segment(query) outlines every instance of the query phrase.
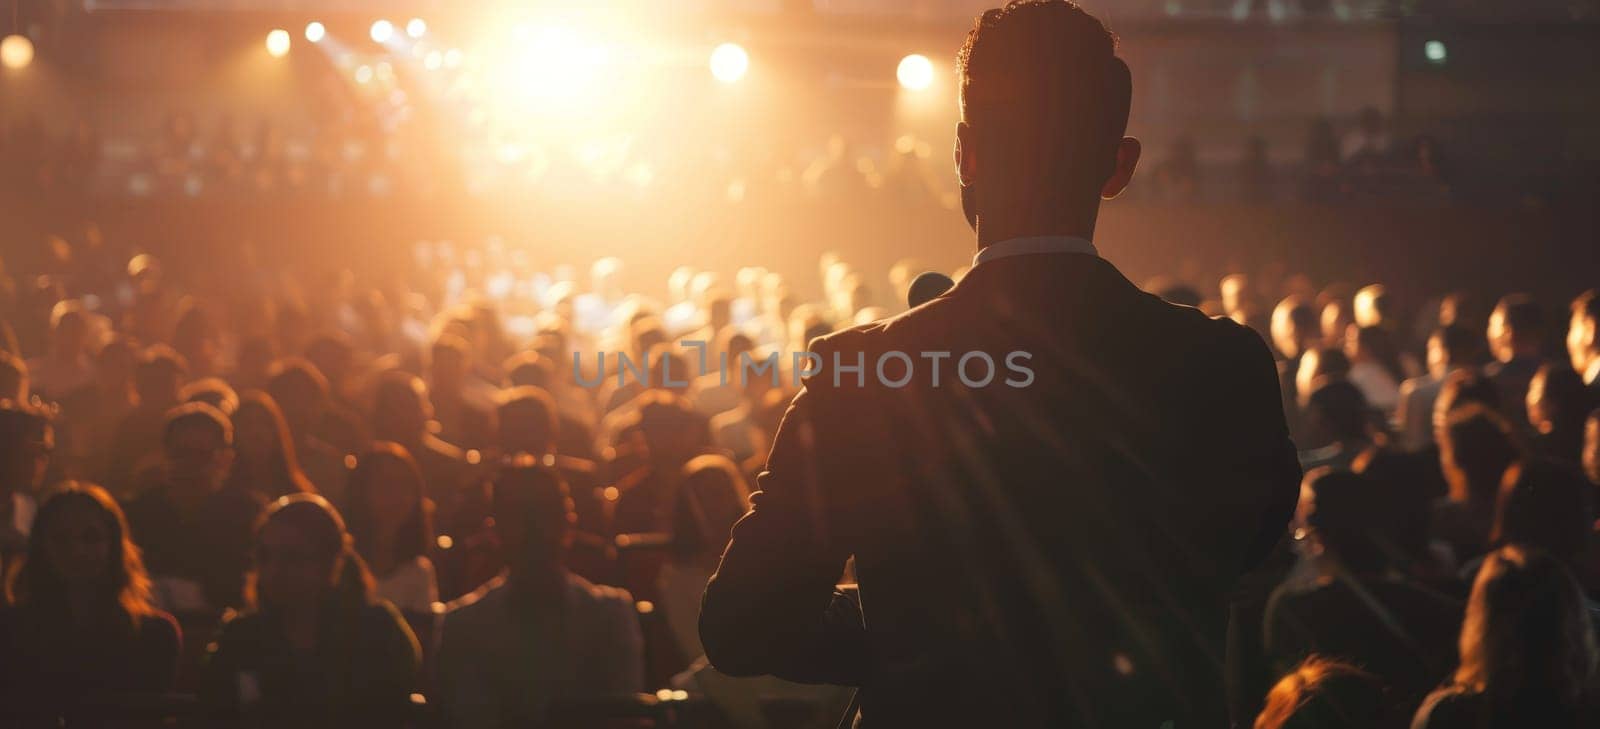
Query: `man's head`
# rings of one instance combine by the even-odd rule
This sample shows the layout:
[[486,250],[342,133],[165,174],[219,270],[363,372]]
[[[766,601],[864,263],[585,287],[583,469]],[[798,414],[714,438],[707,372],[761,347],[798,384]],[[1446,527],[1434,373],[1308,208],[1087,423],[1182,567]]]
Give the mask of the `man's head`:
[[1469,365],[1477,355],[1479,340],[1472,330],[1459,324],[1448,324],[1435,329],[1430,335],[1427,344],[1427,365],[1430,373],[1441,378],[1452,369]]
[[51,314],[51,328],[52,344],[58,357],[77,357],[83,354],[87,346],[89,335],[89,320],[82,303],[74,299],[59,301],[53,308]]
[[1320,330],[1316,313],[1310,302],[1301,297],[1290,296],[1284,299],[1276,306],[1271,317],[1270,330],[1273,343],[1284,356],[1291,359],[1299,356],[1319,340]]
[[1512,294],[1502,298],[1492,312],[1488,323],[1487,336],[1492,356],[1502,362],[1508,362],[1515,357],[1538,356],[1543,330],[1543,315],[1538,305],[1527,294]]
[[497,413],[499,446],[507,454],[525,453],[538,456],[553,452],[558,426],[557,408],[551,396],[543,389],[533,386],[520,386],[503,391]]
[[163,444],[169,476],[177,483],[210,487],[220,486],[232,463],[232,426],[228,418],[214,407],[202,402],[188,402],[174,408],[167,413],[163,439]]
[[142,405],[148,408],[167,408],[179,402],[179,393],[187,373],[187,364],[183,357],[166,345],[155,345],[146,350],[134,370],[134,385]]
[[1057,233],[1091,235],[1100,199],[1117,196],[1130,181],[1140,153],[1139,141],[1124,137],[1131,100],[1131,77],[1127,65],[1115,55],[1117,39],[1102,22],[1067,0],[1014,0],[1001,8],[988,10],[979,17],[958,54],[961,120],[957,129],[955,160],[969,222],[979,228],[980,239],[998,240],[1017,235]]
[[1587,378],[1596,362],[1600,362],[1600,289],[1591,289],[1577,296],[1571,304],[1571,315],[1567,337],[1567,348],[1574,369]]
[[495,527],[500,536],[513,577],[558,571],[575,532],[576,515],[567,485],[555,470],[534,463],[531,457],[525,457],[502,468],[494,479],[492,505]]

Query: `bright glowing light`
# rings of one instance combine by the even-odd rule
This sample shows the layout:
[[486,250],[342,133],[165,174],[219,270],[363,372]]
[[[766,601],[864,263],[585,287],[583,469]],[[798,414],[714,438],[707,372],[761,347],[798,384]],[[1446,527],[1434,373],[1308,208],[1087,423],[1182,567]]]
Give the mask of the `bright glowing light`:
[[314,21],[307,24],[305,28],[304,35],[307,41],[314,43],[322,41],[326,36],[326,28],[321,22]]
[[1443,64],[1447,59],[1447,50],[1445,45],[1442,41],[1434,40],[1429,40],[1424,45],[1424,52],[1426,59],[1435,64]]
[[22,69],[31,64],[34,56],[34,46],[30,39],[20,34],[13,34],[5,37],[0,43],[0,64],[9,69]]
[[273,29],[267,34],[265,42],[266,49],[269,55],[276,58],[284,56],[289,52],[291,45],[291,38],[288,32],[282,29]]
[[446,68],[455,68],[460,66],[463,60],[463,53],[458,49],[453,48],[446,51],[443,58],[443,63]]
[[920,54],[910,54],[901,59],[896,70],[897,79],[902,87],[911,90],[919,90],[928,88],[933,83],[934,73],[933,63],[925,56]]
[[411,18],[405,26],[406,34],[413,39],[420,38],[427,32],[427,24],[422,18]]
[[443,54],[437,50],[433,50],[426,53],[424,60],[424,67],[428,70],[438,70],[443,64]]
[[713,51],[710,57],[710,70],[714,77],[721,82],[730,83],[740,80],[748,71],[749,63],[749,56],[745,49],[737,44],[729,42],[717,46]]
[[381,19],[374,22],[370,28],[369,35],[374,42],[380,43],[384,43],[392,38],[395,30],[393,24],[389,21],[385,19]]
[[371,66],[363,65],[356,69],[354,78],[358,83],[363,84],[369,83],[373,78],[374,72]]

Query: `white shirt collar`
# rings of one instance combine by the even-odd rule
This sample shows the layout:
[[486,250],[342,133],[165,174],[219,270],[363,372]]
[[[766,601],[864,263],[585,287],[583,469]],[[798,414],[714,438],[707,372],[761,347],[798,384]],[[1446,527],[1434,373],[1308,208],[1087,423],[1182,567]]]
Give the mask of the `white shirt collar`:
[[1073,236],[1046,235],[1013,238],[993,243],[978,251],[973,260],[974,267],[988,261],[1019,255],[1047,253],[1077,253],[1098,256],[1098,252],[1089,240]]

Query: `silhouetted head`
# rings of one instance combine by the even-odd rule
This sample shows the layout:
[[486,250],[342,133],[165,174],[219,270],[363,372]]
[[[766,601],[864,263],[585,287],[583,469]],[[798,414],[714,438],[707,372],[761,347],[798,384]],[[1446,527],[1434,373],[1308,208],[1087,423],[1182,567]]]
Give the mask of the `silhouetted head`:
[[149,582],[136,545],[132,542],[122,510],[105,490],[93,484],[68,482],[57,487],[54,494],[42,503],[33,521],[26,556],[12,575],[6,590],[13,604],[65,611],[72,595],[93,594],[96,609],[132,620],[152,613]]
[[1571,466],[1547,461],[1531,460],[1513,464],[1505,471],[1497,503],[1495,520],[1490,539],[1494,545],[1516,544],[1539,548],[1570,565],[1586,549],[1594,527],[1594,488]]
[[1544,325],[1542,309],[1527,294],[1512,294],[1502,298],[1490,315],[1487,330],[1487,337],[1491,353],[1499,361],[1508,362],[1515,357],[1537,356],[1542,343]]
[[554,400],[543,389],[532,386],[514,387],[502,392],[497,412],[498,428],[498,443],[503,453],[508,455],[522,453],[539,456],[553,452],[559,426],[558,413]]
[[396,442],[378,441],[357,457],[355,468],[351,471],[346,488],[348,527],[357,551],[370,562],[379,558],[371,552],[387,536],[394,551],[386,557],[398,566],[425,554],[432,540],[431,525],[432,504],[426,499],[424,480],[419,467],[409,452]]
[[1340,346],[1323,346],[1307,350],[1302,357],[1296,375],[1296,390],[1301,408],[1308,407],[1310,394],[1323,385],[1332,382],[1345,381],[1348,376],[1351,366],[1350,360]]
[[233,457],[233,430],[229,418],[215,408],[202,402],[188,402],[167,411],[164,429],[163,446],[168,473],[174,482],[208,488],[220,486],[231,465]]
[[1600,361],[1600,289],[1591,289],[1577,296],[1571,304],[1571,314],[1566,342],[1570,358],[1574,369],[1587,378],[1594,374],[1594,369]]
[[1438,396],[1435,400],[1432,418],[1436,434],[1436,441],[1442,439],[1440,432],[1444,427],[1449,415],[1459,408],[1472,404],[1478,404],[1491,411],[1498,411],[1500,400],[1499,392],[1493,382],[1473,370],[1463,369],[1448,374],[1445,378]]
[[560,572],[562,561],[575,533],[576,511],[566,483],[554,469],[538,464],[530,457],[523,457],[502,468],[493,481],[493,513],[496,530],[500,537],[507,563],[511,568],[514,580],[519,574],[532,576]]
[[1490,554],[1481,567],[1472,588],[1459,641],[1460,664],[1454,676],[1456,685],[1486,695],[1491,705],[1487,714],[1501,719],[1505,726],[1521,726],[1528,716],[1559,715],[1558,708],[1574,708],[1594,684],[1598,655],[1595,632],[1580,586],[1559,560],[1538,551],[1518,546],[1505,546]]
[[672,531],[674,548],[681,558],[691,559],[718,555],[727,542],[732,525],[749,510],[748,487],[736,464],[723,455],[708,454],[693,458],[684,466],[673,509]]
[[372,424],[374,435],[377,439],[408,443],[415,443],[426,431],[433,414],[432,406],[428,398],[426,386],[419,377],[400,371],[390,371],[381,376],[374,393]]
[[512,355],[506,359],[501,368],[506,374],[506,383],[508,387],[534,386],[549,391],[558,381],[555,361],[531,350]]
[[315,609],[334,596],[345,608],[373,602],[373,579],[353,547],[353,542],[338,511],[323,497],[312,494],[296,494],[282,497],[270,505],[257,522],[254,555],[255,569],[251,583],[247,587],[247,600],[263,611]]
[[154,345],[146,350],[134,370],[133,376],[135,389],[139,396],[141,406],[152,409],[166,409],[180,402],[179,396],[182,385],[188,371],[187,364],[183,357],[166,345]]
[[1300,519],[1317,543],[1354,573],[1373,573],[1381,571],[1402,553],[1400,545],[1392,543],[1385,527],[1397,521],[1392,511],[1394,500],[1385,498],[1384,485],[1357,473],[1323,467],[1308,473],[1303,480],[1299,508]]
[[1427,342],[1426,358],[1429,372],[1435,376],[1442,377],[1452,369],[1471,365],[1477,356],[1481,340],[1473,329],[1457,324],[1448,324],[1435,329],[1431,334]]
[[[1563,362],[1551,361],[1541,365],[1530,382],[1525,401],[1528,421],[1539,434],[1569,436],[1572,442],[1576,443],[1591,405],[1589,394],[1579,375]],[[1575,452],[1564,457],[1574,457]]]
[[1307,349],[1320,340],[1320,328],[1315,311],[1310,301],[1297,296],[1283,298],[1274,309],[1270,323],[1270,330],[1273,344],[1284,357],[1292,359],[1299,356]]
[[310,361],[303,358],[293,357],[283,359],[270,369],[266,389],[283,413],[291,431],[297,439],[303,438],[315,427],[325,411],[329,397],[329,384],[320,371]]
[[980,240],[1053,233],[1091,235],[1100,199],[1117,196],[1130,181],[1141,151],[1138,141],[1124,136],[1131,100],[1131,77],[1127,67],[1116,55],[1117,39],[1102,22],[1066,0],[1015,0],[1002,8],[987,10],[977,20],[958,55],[961,120],[957,130],[955,157],[968,219],[979,229]]
[[1325,441],[1357,441],[1369,438],[1370,428],[1367,401],[1358,388],[1349,381],[1329,381],[1314,389],[1308,398],[1307,415],[1308,423]]
[[1441,462],[1446,478],[1450,485],[1452,499],[1459,502],[1491,503],[1494,499],[1505,471],[1520,455],[1510,426],[1499,413],[1480,404],[1474,403],[1458,407],[1446,417],[1444,427],[1438,434]]
[[1353,729],[1378,725],[1383,713],[1386,701],[1383,681],[1378,677],[1349,664],[1312,655],[1275,684],[1267,696],[1263,709],[1256,719],[1252,729]]

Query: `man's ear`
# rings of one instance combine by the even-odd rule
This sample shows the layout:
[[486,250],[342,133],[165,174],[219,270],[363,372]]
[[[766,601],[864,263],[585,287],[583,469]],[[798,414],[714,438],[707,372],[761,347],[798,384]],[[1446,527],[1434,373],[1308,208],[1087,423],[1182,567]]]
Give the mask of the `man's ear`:
[[1115,165],[1112,173],[1103,186],[1100,197],[1105,200],[1111,200],[1122,193],[1130,183],[1133,176],[1142,152],[1142,144],[1134,137],[1123,137],[1117,145]]
[[976,171],[977,157],[973,137],[972,127],[966,121],[958,122],[956,130],[956,137],[953,152],[954,161],[959,183],[963,186],[972,185],[976,180]]

